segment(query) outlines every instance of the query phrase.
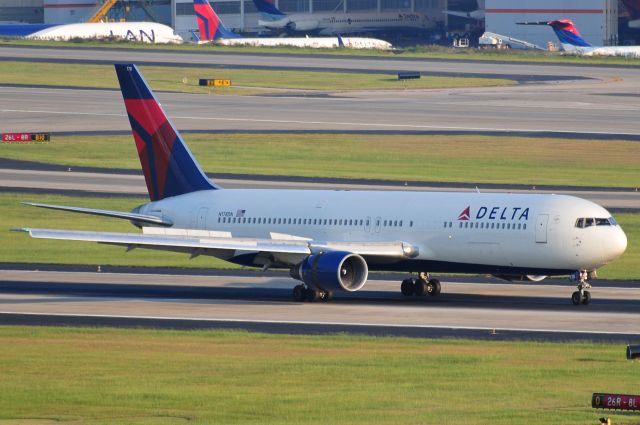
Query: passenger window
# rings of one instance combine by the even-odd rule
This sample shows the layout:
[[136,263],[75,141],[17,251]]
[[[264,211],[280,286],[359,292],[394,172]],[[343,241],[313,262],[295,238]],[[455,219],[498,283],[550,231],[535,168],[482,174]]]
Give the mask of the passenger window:
[[525,222],[523,225],[523,229],[526,229],[527,226]]
[[366,226],[369,226],[370,224],[370,222],[367,218],[366,222]]
[[410,221],[410,227],[413,227],[413,221]]

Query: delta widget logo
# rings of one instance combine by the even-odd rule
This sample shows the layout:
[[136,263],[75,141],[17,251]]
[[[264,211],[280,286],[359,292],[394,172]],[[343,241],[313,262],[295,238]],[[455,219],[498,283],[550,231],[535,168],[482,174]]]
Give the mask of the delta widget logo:
[[470,206],[467,206],[460,214],[458,217],[458,220],[466,221],[470,220]]

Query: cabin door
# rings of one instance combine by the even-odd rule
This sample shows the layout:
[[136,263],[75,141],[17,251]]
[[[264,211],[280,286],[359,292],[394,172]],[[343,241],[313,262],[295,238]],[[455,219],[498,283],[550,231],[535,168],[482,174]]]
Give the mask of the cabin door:
[[203,207],[198,210],[197,221],[197,229],[200,229],[205,230],[207,225],[206,221],[207,221],[208,208]]
[[537,216],[536,227],[536,243],[547,243],[547,236],[548,218],[549,218],[548,214],[540,214]]

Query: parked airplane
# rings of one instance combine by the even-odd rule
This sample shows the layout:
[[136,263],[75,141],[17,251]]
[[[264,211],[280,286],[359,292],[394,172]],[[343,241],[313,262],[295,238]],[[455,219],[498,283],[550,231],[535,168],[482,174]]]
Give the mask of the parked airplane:
[[377,191],[247,189],[223,189],[208,179],[156,99],[135,65],[117,64],[116,70],[151,202],[136,207],[129,212],[29,203],[39,207],[125,219],[142,228],[142,233],[115,233],[24,228],[33,238],[90,241],[133,248],[145,248],[186,253],[192,256],[208,255],[246,266],[290,268],[292,277],[303,282],[292,289],[295,300],[328,300],[335,291],[355,292],[365,285],[370,270],[419,272],[419,278],[406,277],[399,287],[405,296],[439,295],[442,284],[425,272],[483,273],[510,279],[540,281],[547,275],[571,275],[580,282],[572,297],[573,304],[589,304],[591,297],[587,289],[596,269],[614,260],[626,250],[627,240],[624,232],[607,210],[591,202],[576,197],[535,194]]
[[349,12],[345,13],[325,12],[304,13],[288,15],[279,10],[272,0],[254,0],[255,5],[261,15],[261,19],[258,21],[259,25],[275,30],[284,30],[294,32],[315,32],[321,35],[326,35],[395,30],[409,30],[430,29],[434,27],[435,23],[422,13],[416,12]]
[[481,21],[485,19],[485,0],[477,0],[478,9],[469,12],[465,12],[448,10],[444,10],[443,13],[448,15],[460,17],[474,20]]
[[208,0],[194,0],[194,8],[201,41],[208,42],[214,41],[220,44],[231,46],[259,46],[264,47],[287,46],[314,48],[334,48],[341,47],[361,49],[391,49],[391,44],[385,41],[373,38],[357,37],[308,37],[296,37],[244,38],[227,29],[210,4]]
[[564,50],[569,53],[586,56],[613,56],[640,57],[640,46],[593,46],[585,40],[582,37],[578,30],[570,19],[561,19],[556,21],[527,22],[517,23],[520,25],[547,25],[552,27]]
[[118,39],[148,43],[183,43],[182,37],[176,35],[171,27],[156,22],[114,22],[112,23],[80,23],[55,25],[45,24],[10,24],[0,25],[0,36],[13,37],[21,37],[29,39],[50,40],[68,40],[76,38],[85,39]]

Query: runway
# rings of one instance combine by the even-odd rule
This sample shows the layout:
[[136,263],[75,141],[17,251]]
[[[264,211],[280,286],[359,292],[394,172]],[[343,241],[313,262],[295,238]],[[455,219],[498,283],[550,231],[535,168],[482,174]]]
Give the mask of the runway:
[[57,322],[123,326],[136,323],[154,327],[200,328],[217,327],[246,328],[268,332],[308,333],[345,331],[359,333],[418,336],[456,336],[539,339],[637,340],[640,336],[640,293],[636,288],[610,286],[596,287],[591,291],[594,297],[592,305],[577,307],[570,304],[569,297],[573,287],[551,284],[534,285],[520,284],[445,282],[440,297],[404,298],[399,294],[397,281],[370,280],[362,291],[354,294],[338,294],[332,303],[297,303],[290,301],[290,293],[295,281],[279,274],[247,274],[212,276],[32,271],[2,270],[0,274],[0,323],[53,323]]
[[[251,131],[332,130],[404,131],[433,130],[480,132],[557,132],[561,134],[599,134],[640,135],[639,113],[640,75],[636,67],[618,67],[428,60],[411,60],[392,58],[363,58],[328,56],[287,56],[248,54],[217,54],[213,52],[174,52],[101,49],[52,49],[0,47],[0,55],[29,58],[58,58],[62,56],[71,60],[112,60],[116,62],[143,60],[163,62],[255,66],[281,66],[285,60],[288,67],[312,67],[322,69],[407,70],[450,73],[460,76],[482,74],[494,77],[509,75],[536,75],[583,78],[576,80],[528,84],[509,87],[422,90],[326,92],[324,96],[306,96],[305,92],[295,91],[277,96],[225,96],[172,93],[160,93],[159,98],[180,130],[247,130]],[[0,119],[13,125],[2,131],[125,131],[129,129],[120,93],[114,90],[92,90],[15,87],[0,87],[3,104],[0,108]]]
[[[41,193],[54,193],[81,196],[134,196],[147,197],[147,191],[142,174],[98,173],[71,171],[50,171],[27,169],[0,168],[0,190],[23,191]],[[406,184],[402,182],[366,183],[340,182],[339,178],[326,181],[297,180],[293,178],[287,179],[271,179],[267,177],[261,179],[251,178],[215,178],[216,183],[225,188],[252,188],[362,190],[442,191],[476,191],[474,187],[421,184]],[[591,189],[584,190],[560,188],[547,189],[517,188],[512,187],[502,188],[493,185],[486,190],[494,192],[527,193],[553,193],[577,196],[597,203],[609,209],[631,211],[640,211],[640,193],[632,189],[625,190]],[[480,184],[479,189],[485,189]]]

